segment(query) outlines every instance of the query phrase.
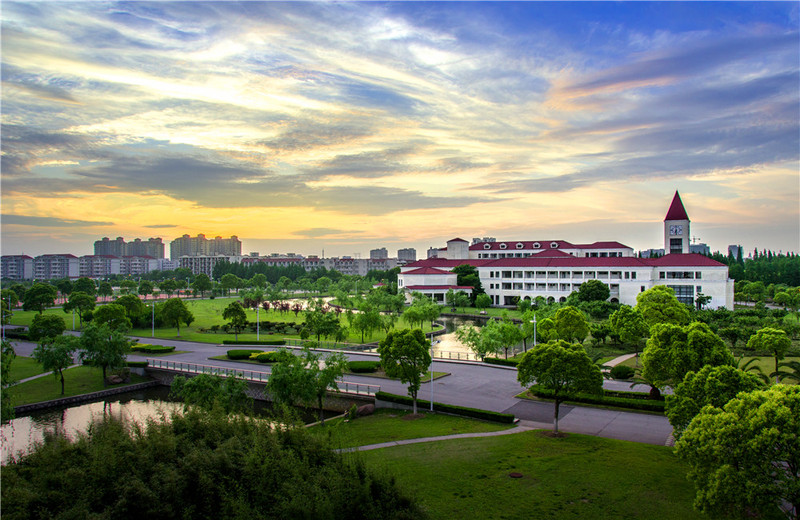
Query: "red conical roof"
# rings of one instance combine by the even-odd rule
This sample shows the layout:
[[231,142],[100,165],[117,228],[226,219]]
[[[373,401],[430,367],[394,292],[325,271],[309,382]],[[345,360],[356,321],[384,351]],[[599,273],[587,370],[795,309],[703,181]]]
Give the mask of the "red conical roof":
[[676,191],[673,199],[666,216],[664,220],[666,221],[675,220],[689,220],[689,218],[684,207],[680,197],[678,191]]

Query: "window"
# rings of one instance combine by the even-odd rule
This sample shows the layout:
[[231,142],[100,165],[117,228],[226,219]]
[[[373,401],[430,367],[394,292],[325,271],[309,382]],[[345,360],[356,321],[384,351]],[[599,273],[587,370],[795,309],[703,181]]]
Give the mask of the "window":
[[624,277],[627,281],[627,279],[630,279],[630,272],[626,272],[624,273]]
[[484,249],[486,250],[491,249],[491,244],[487,243],[484,244]]
[[516,244],[516,248],[519,249],[523,249],[524,246],[523,243],[519,242]]
[[636,274],[638,273],[634,272],[631,272],[631,279],[636,279]]
[[550,247],[551,248],[556,249],[554,248],[558,248],[558,243],[556,242],[551,242]]
[[683,240],[679,238],[671,238],[670,241],[670,254],[678,254],[682,253],[683,249]]
[[541,246],[539,242],[534,242],[533,244],[533,248],[535,249],[539,249]]
[[505,249],[507,248],[507,244],[505,243],[501,243],[499,246],[500,249]]
[[702,273],[700,272],[695,272],[695,279],[701,279],[702,277]]
[[490,273],[490,278],[494,278],[494,273],[492,270]]
[[679,302],[690,305],[693,305],[694,301],[694,286],[688,285],[680,285],[676,286],[672,285],[667,286],[674,290],[675,295]]
[[645,286],[640,286],[640,292],[644,292],[646,290]]
[[659,279],[665,279],[666,277],[666,273],[664,272],[660,272],[659,275]]

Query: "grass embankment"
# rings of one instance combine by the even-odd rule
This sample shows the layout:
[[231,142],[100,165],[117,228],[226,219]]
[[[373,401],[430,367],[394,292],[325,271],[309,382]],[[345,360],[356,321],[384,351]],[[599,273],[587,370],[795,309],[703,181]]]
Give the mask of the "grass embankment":
[[102,369],[86,366],[80,366],[64,371],[65,393],[61,396],[61,381],[57,376],[48,375],[11,387],[12,397],[12,403],[16,406],[95,392],[110,388],[115,388],[147,381],[148,379],[131,373],[130,383],[104,386],[102,378]]
[[375,414],[358,418],[354,421],[346,422],[341,419],[326,421],[324,425],[315,426],[311,430],[331,436],[334,445],[338,448],[346,448],[393,441],[458,434],[499,431],[509,429],[512,425],[495,423],[473,419],[424,411],[415,416],[409,411],[386,409],[377,409]]
[[10,380],[17,381],[45,372],[41,364],[32,358],[17,355],[11,363],[10,374]]
[[[742,366],[751,359],[758,358],[750,367],[756,366],[767,376],[775,371],[775,358],[771,356],[746,356],[741,358],[736,358],[737,364],[738,366]],[[629,366],[635,369],[639,369],[643,366],[640,363],[640,358],[636,357],[624,361],[619,364]],[[795,361],[800,362],[800,357],[790,356],[785,358],[781,361],[783,362]],[[786,378],[783,382],[783,384],[793,385],[798,383],[796,381],[790,378]]]
[[[403,488],[418,498],[434,519],[482,518],[487,519],[535,518],[564,519],[584,518],[685,520],[706,518],[692,509],[694,489],[686,479],[686,467],[675,457],[670,448],[573,434],[563,438],[552,438],[538,431],[492,437],[451,440],[392,447],[355,454],[374,468],[394,474]],[[523,474],[521,478],[510,478],[511,472]]]

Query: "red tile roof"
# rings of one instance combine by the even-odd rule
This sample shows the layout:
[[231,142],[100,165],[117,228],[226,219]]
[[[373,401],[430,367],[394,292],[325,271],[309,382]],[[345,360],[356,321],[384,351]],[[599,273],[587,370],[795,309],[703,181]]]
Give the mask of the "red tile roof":
[[678,191],[676,191],[664,221],[675,220],[689,220],[689,218],[684,207],[680,197]]
[[616,257],[603,258],[597,257],[575,257],[568,255],[556,257],[537,254],[530,257],[522,258],[445,260],[447,259],[428,259],[415,262],[406,267],[449,269],[465,263],[477,267],[529,267],[534,268],[559,267],[578,268],[582,267],[607,268],[619,268],[628,267],[632,268],[663,267],[724,267],[725,265],[703,255],[695,254],[671,254],[658,258]]
[[649,265],[661,267],[681,266],[690,267],[698,266],[701,267],[716,267],[725,265],[706,256],[694,253],[688,254],[669,254],[659,258],[647,259]]
[[414,285],[405,287],[405,289],[412,290],[444,290],[448,289],[459,290],[471,290],[474,288],[471,286],[466,286],[444,285]]
[[615,241],[600,241],[589,244],[576,244],[574,248],[583,249],[597,249],[604,248],[602,249],[613,248],[628,248],[630,247]]
[[453,239],[447,241],[449,242],[467,242],[466,240],[459,238],[455,238]]
[[[558,244],[558,249],[573,249],[626,248],[630,247],[615,241],[600,241],[589,244],[574,244],[564,240],[538,240],[540,241],[528,240],[521,241],[482,242],[468,247],[472,251],[490,251],[499,250],[512,251],[517,250],[517,243],[523,244],[521,250],[550,249],[550,245],[554,242]],[[534,249],[534,243],[538,243],[540,247]],[[505,244],[505,248],[501,247],[501,244]],[[489,248],[485,247],[488,243]]]
[[411,275],[422,275],[445,274],[452,274],[450,271],[446,270],[439,269],[431,267],[422,267],[409,271],[405,272],[402,274]]

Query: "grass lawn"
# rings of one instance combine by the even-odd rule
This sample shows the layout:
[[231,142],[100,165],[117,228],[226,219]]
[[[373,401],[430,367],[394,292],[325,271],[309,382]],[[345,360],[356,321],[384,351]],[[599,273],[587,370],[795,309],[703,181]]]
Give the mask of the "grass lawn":
[[[686,478],[686,468],[673,454],[670,448],[574,434],[561,438],[551,438],[538,431],[493,437],[450,440],[399,446],[354,454],[373,468],[391,473],[405,490],[416,497],[435,519],[509,519],[526,518],[549,519],[600,518],[605,519],[681,520],[708,518],[693,510],[694,489]],[[510,478],[511,472],[522,473],[522,478]]]
[[[55,376],[46,376],[30,381],[16,385],[11,389],[12,395],[12,401],[15,406],[50,400],[70,396],[78,395],[123,386],[128,386],[127,384],[103,386],[102,375],[102,369],[86,366],[80,366],[64,371],[65,387],[65,392],[62,396],[60,379]],[[133,384],[147,381],[148,379],[131,373],[131,380],[129,384]]]
[[386,409],[377,409],[374,415],[360,417],[350,423],[339,419],[328,421],[322,426],[316,426],[312,429],[330,435],[336,448],[344,448],[407,439],[467,433],[499,431],[509,429],[511,425],[495,423],[473,419],[442,414],[425,412],[415,419],[410,411]]
[[17,381],[45,372],[41,365],[35,359],[17,355],[11,363],[10,376],[10,380]]
[[[767,376],[775,371],[775,358],[768,356],[747,356],[737,360],[738,363],[742,364],[756,357],[760,360],[755,362],[752,365],[758,366]],[[781,361],[784,362],[795,361],[800,362],[800,357],[786,357]],[[785,379],[782,383],[791,385],[797,383],[792,379]],[[785,368],[781,370],[786,370]]]

